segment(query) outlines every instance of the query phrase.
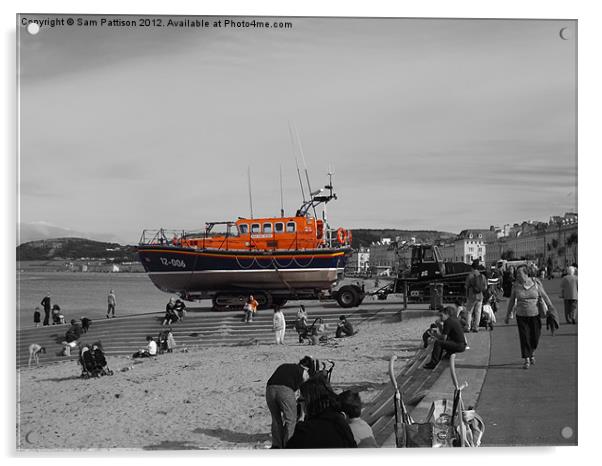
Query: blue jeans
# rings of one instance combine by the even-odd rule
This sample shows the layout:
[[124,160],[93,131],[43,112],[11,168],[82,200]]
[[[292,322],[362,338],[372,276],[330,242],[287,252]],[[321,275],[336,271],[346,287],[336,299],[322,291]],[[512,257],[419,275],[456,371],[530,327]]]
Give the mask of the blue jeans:
[[275,448],[284,448],[288,440],[293,436],[297,418],[297,406],[294,392],[290,387],[279,385],[268,385],[266,389],[266,401],[272,417],[271,431],[272,437],[272,446]]
[[469,298],[466,306],[467,312],[467,326],[468,330],[474,329],[478,329],[481,318],[482,306],[482,298],[471,297],[473,298]]

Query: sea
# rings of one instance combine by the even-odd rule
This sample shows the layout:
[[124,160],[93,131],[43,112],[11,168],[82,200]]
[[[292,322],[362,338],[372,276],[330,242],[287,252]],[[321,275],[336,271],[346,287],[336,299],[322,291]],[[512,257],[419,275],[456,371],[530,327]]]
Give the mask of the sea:
[[[163,312],[167,303],[172,295],[163,292],[156,288],[145,273],[99,272],[68,272],[17,270],[17,328],[33,327],[33,315],[36,305],[41,307],[40,302],[48,292],[51,296],[51,304],[58,304],[67,322],[72,318],[79,319],[83,316],[93,319],[106,319],[107,296],[111,288],[115,292],[117,304],[116,309],[116,316]],[[42,321],[44,316],[43,310],[41,310]],[[207,301],[207,306],[212,305]]]

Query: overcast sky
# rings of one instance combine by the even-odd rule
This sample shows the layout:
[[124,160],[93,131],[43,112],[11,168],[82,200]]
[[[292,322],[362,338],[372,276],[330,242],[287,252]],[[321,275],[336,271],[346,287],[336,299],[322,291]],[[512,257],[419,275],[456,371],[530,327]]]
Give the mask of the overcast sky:
[[[229,220],[249,214],[247,167],[252,167],[254,215],[277,215],[280,209],[279,166],[283,170],[285,210],[292,214],[301,203],[288,123],[298,128],[313,187],[326,183],[329,164],[336,168],[335,186],[340,198],[328,206],[332,226],[445,230],[450,231],[540,219],[576,210],[576,24],[571,21],[363,19],[290,19],[293,29],[107,28],[45,27],[35,37],[20,30],[20,218],[23,223],[42,222],[127,243],[136,243],[142,228],[167,227],[197,229],[207,221]],[[558,32],[568,26],[573,36],[564,41]]]

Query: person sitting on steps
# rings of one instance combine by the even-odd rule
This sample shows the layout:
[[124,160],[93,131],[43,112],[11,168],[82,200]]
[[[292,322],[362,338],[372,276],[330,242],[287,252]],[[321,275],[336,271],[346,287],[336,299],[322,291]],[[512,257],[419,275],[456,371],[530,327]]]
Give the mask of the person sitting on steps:
[[345,315],[341,315],[339,318],[339,322],[337,325],[335,336],[336,338],[340,338],[346,336],[351,336],[354,334],[354,330],[352,324],[347,320]]
[[426,369],[434,369],[441,359],[444,349],[449,354],[464,352],[467,346],[466,341],[462,327],[455,315],[456,309],[452,306],[447,306],[439,312],[440,318],[443,323],[443,330],[441,335],[434,334],[435,341],[434,343],[430,361],[423,367]]

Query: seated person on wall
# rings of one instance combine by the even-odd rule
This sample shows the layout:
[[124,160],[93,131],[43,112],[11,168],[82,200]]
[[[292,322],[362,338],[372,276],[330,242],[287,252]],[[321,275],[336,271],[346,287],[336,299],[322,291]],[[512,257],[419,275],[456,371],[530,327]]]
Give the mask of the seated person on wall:
[[431,340],[437,338],[437,335],[441,335],[443,330],[443,323],[438,320],[431,324],[428,330],[423,333],[422,337],[424,348],[427,348]]
[[449,354],[464,352],[466,348],[466,341],[462,327],[459,321],[455,316],[456,309],[452,306],[446,306],[444,309],[439,311],[440,318],[443,323],[443,330],[441,335],[434,335],[435,340],[431,356],[431,360],[423,367],[426,369],[434,369],[441,359],[444,349]]
[[71,321],[71,326],[68,330],[65,335],[65,341],[62,342],[63,348],[62,355],[67,356],[71,356],[71,350],[77,346],[78,341],[81,336],[83,332],[82,328],[78,322],[74,318]]
[[170,325],[178,321],[179,317],[176,311],[175,302],[174,298],[172,297],[166,306],[166,312],[162,325]]
[[180,320],[183,320],[186,315],[187,311],[185,303],[180,299],[178,297],[175,302],[174,308],[176,313]]
[[337,324],[336,335],[335,333],[336,338],[340,338],[344,336],[350,336],[354,334],[352,323],[348,322],[345,315],[341,315],[339,318],[339,323]]

